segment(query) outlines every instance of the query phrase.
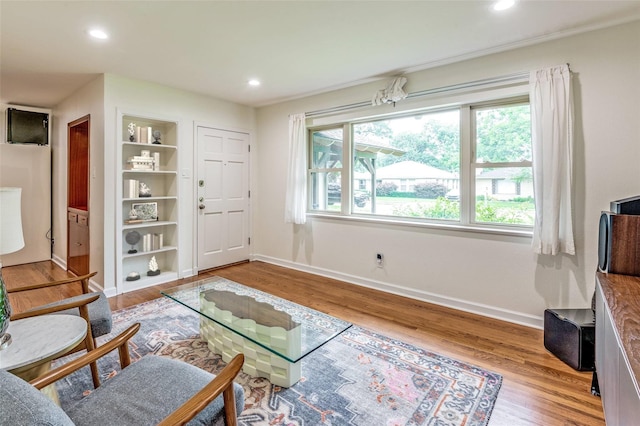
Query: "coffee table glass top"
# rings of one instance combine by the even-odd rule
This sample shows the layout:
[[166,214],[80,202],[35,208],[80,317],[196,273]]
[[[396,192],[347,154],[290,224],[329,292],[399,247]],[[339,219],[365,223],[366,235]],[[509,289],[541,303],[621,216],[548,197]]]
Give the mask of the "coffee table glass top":
[[350,327],[352,324],[317,311],[220,277],[212,277],[161,291],[162,294],[213,321],[220,326],[243,337],[292,363],[297,362]]

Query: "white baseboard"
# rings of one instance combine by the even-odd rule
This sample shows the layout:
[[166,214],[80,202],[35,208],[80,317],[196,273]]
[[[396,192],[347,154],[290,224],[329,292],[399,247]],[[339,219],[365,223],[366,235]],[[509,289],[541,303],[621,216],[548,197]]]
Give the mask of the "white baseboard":
[[253,255],[252,260],[260,261],[312,274],[326,277],[365,287],[415,299],[463,311],[509,322],[539,329],[543,329],[543,317],[503,309],[491,306],[449,297],[374,280],[367,279],[339,272],[302,264],[262,255]]
[[[66,261],[58,256],[54,254],[51,260],[62,269],[67,270]],[[103,288],[90,278],[89,282],[89,286],[90,290],[98,292],[103,290]],[[116,296],[116,288],[112,288],[106,291],[105,292],[106,297]]]
[[65,260],[54,254],[51,260],[60,267],[66,271],[67,269],[66,260]]

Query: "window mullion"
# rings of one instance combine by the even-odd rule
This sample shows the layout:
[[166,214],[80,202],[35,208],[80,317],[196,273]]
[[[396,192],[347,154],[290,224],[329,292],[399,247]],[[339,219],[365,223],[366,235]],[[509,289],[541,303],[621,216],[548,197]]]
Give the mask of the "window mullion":
[[461,154],[460,163],[460,187],[459,191],[460,195],[460,220],[461,224],[469,224],[473,217],[474,204],[472,201],[475,193],[473,173],[476,169],[472,167],[473,155],[472,122],[471,115],[471,108],[463,105],[460,109],[460,150]]
[[522,161],[520,162],[503,162],[497,163],[489,162],[477,163],[477,167],[490,168],[501,168],[524,167],[532,167],[532,161]]
[[352,208],[351,198],[352,190],[351,186],[353,181],[352,176],[352,172],[354,165],[354,151],[352,145],[352,126],[346,122],[343,127],[343,166],[341,174],[341,213],[345,215],[350,215]]

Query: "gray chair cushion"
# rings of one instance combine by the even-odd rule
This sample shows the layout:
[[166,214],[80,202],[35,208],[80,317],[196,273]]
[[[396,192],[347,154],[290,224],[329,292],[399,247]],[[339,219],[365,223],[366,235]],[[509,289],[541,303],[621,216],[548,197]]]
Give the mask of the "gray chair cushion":
[[[185,402],[214,378],[212,374],[186,363],[156,356],[148,355],[127,367],[73,406],[67,409],[67,413],[77,426],[108,425],[155,425]],[[188,425],[213,425],[224,416],[222,396],[219,396],[193,419]],[[244,393],[242,387],[234,383],[237,414],[243,410],[244,402]]]
[[[112,330],[112,315],[108,300],[106,296],[103,292],[97,292],[95,293],[83,294],[37,307],[38,309],[46,307],[50,307],[57,306],[61,304],[79,300],[92,296],[95,294],[99,294],[99,298],[87,305],[91,327],[92,334],[94,338],[109,334]],[[78,307],[54,313],[57,314],[70,314],[80,316]]]
[[73,426],[73,423],[63,410],[50,399],[27,382],[16,376],[5,371],[0,371],[0,425],[23,426],[35,426],[39,425],[62,426]]

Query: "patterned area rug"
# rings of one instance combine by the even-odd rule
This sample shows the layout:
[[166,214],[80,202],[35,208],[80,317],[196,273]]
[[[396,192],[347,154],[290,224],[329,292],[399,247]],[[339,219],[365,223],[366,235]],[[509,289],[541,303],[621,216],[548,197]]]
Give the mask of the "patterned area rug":
[[[242,372],[236,380],[245,388],[245,408],[239,417],[239,424],[245,426],[386,425],[487,425],[502,381],[500,375],[454,360],[378,334],[366,329],[354,326],[307,357],[302,362],[302,379],[289,389],[275,386],[265,379],[252,377]],[[141,328],[132,341],[132,358],[136,360],[149,353],[182,360],[214,373],[220,371],[225,364],[220,357],[209,350],[206,343],[199,338],[199,315],[165,297],[114,313],[114,336],[134,322],[141,322]],[[88,367],[58,382],[57,386],[63,408],[93,389]],[[118,356],[115,352],[99,361],[99,368],[105,379],[118,373]]]

